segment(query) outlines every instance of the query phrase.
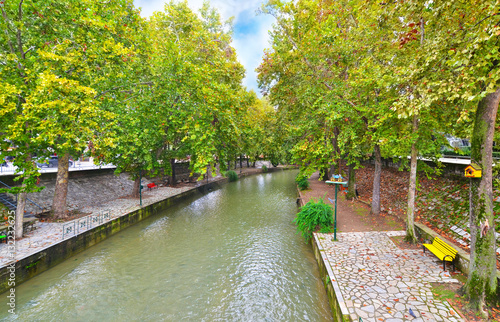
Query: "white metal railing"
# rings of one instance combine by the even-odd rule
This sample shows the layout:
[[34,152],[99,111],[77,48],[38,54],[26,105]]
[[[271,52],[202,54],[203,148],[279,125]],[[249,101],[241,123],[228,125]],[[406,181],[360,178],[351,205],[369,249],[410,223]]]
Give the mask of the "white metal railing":
[[[74,162],[73,166],[69,167],[69,171],[93,170],[96,169],[106,169],[117,168],[112,164],[108,164],[96,165],[90,162]],[[17,168],[11,164],[6,165],[8,166],[0,166],[0,175],[10,175],[15,174]],[[57,172],[57,167],[53,167],[51,168],[47,167],[38,168],[40,173],[46,173]]]
[[98,226],[105,222],[109,221],[111,218],[109,211],[98,214],[92,214],[63,224],[63,231],[62,240],[69,237],[78,235],[82,232],[86,231],[90,229]]

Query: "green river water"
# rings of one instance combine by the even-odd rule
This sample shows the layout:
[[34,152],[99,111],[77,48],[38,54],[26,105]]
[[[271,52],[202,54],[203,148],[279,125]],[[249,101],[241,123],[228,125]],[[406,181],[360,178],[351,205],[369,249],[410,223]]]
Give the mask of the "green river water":
[[298,209],[296,205],[295,171],[284,171],[253,176],[226,185],[199,198],[184,201],[165,211],[125,230],[17,287],[16,292],[16,315],[9,315],[4,297],[0,317],[4,320],[33,321],[232,321],[331,321],[331,316],[328,301],[311,248],[297,233],[292,221]]

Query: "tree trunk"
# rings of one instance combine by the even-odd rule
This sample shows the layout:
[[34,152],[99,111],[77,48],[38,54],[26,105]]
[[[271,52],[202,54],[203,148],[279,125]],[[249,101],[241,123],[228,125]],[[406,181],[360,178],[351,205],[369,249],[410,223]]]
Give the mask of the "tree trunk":
[[333,162],[330,164],[329,173],[329,177],[332,178],[335,173],[335,162]]
[[[407,214],[406,229],[406,240],[410,243],[416,243],[417,241],[414,225],[414,213],[415,205],[416,189],[417,167],[417,162],[418,150],[415,142],[412,143],[411,150],[411,157],[410,176],[408,196]],[[413,119],[413,127],[412,132],[416,133],[418,129],[418,116],[414,114]]]
[[468,279],[464,286],[465,292],[470,301],[471,308],[480,312],[485,318],[488,314],[482,309],[486,299],[493,299],[496,295],[497,281],[496,277],[495,234],[495,225],[493,209],[492,186],[492,151],[495,122],[500,98],[500,88],[497,91],[489,94],[479,102],[476,115],[471,141],[471,162],[476,164],[482,171],[482,178],[471,178],[470,197],[470,218],[471,240],[471,258]]
[[228,159],[227,164],[227,171],[231,170],[230,169],[230,162]]
[[135,198],[139,198],[140,194],[140,190],[141,178],[139,175],[134,181],[133,189],[132,193],[132,197]]
[[[22,192],[18,194],[17,201],[17,205],[15,217],[15,226],[14,224],[15,239],[21,239],[23,236],[23,223],[27,194],[26,192]],[[23,187],[27,186],[23,182]]]
[[[407,209],[406,232],[406,236],[405,240],[410,243],[415,244],[417,241],[414,225],[414,214],[415,208],[416,190],[417,168],[417,163],[418,149],[414,141],[411,147],[410,182],[409,180],[408,200]],[[412,123],[412,135],[417,133],[419,124],[418,119],[418,115],[414,114]],[[425,30],[425,26],[423,18],[420,19],[421,37],[420,44],[422,47],[424,40]]]
[[69,153],[65,153],[64,155],[59,156],[58,165],[58,170],[57,175],[54,195],[52,207],[52,211],[55,219],[62,219],[67,218],[67,200],[69,168]]
[[255,168],[256,162],[255,160],[252,165],[253,168]]
[[220,165],[217,161],[217,163],[215,163],[215,167],[216,177],[220,176],[221,175],[220,172]]
[[172,176],[171,174],[172,181],[171,185],[174,186],[176,186],[177,182],[176,175],[175,162],[175,158],[173,158],[170,160],[171,170]]
[[374,172],[373,187],[372,199],[371,208],[371,213],[375,215],[379,215],[381,206],[380,203],[380,187],[381,177],[382,163],[380,149],[380,147],[377,143],[374,147],[375,170]]
[[237,157],[235,154],[235,161],[234,159],[235,164],[234,167],[236,171],[237,168]]
[[325,167],[320,170],[320,178],[322,181],[326,181],[329,180],[329,177],[328,173],[329,169],[328,167]]
[[246,160],[247,164],[247,168],[251,167],[250,166],[249,163],[249,159],[247,156]]
[[334,130],[334,136],[332,140],[332,142],[333,148],[336,154],[335,156],[334,154],[334,160],[337,155],[338,158],[338,162],[337,160],[336,165],[338,170],[338,174],[341,175],[340,148],[338,145],[338,137],[340,133],[338,127],[335,127]]
[[[15,235],[15,239],[19,239],[23,237],[23,225],[24,215],[27,197],[27,193],[26,192],[22,192],[18,194],[17,201],[15,217],[14,231]],[[24,180],[28,180],[26,178],[23,180],[22,187],[22,191],[25,191],[27,185],[25,181]],[[31,154],[29,153],[26,160],[27,162],[31,162],[32,158]]]
[[345,199],[352,200],[356,198],[356,188],[355,173],[354,164],[350,163],[348,167],[348,191]]

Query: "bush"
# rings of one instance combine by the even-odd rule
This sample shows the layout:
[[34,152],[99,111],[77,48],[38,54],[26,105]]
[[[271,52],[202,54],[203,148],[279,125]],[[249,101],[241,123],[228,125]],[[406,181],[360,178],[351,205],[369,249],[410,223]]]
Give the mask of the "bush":
[[228,177],[229,181],[230,182],[237,181],[238,179],[238,175],[235,171],[231,170],[226,172],[226,177]]
[[266,165],[262,165],[262,170],[263,172],[267,172],[268,170],[267,166]]
[[306,176],[303,175],[299,173],[296,178],[295,180],[300,190],[305,190],[309,188],[309,183]]
[[333,212],[331,207],[327,204],[326,204],[322,198],[316,200],[312,200],[308,202],[305,206],[301,207],[300,212],[298,213],[296,218],[293,222],[297,225],[297,229],[305,239],[307,243],[312,237],[312,233],[318,229],[324,233],[331,232],[332,228],[333,218]]

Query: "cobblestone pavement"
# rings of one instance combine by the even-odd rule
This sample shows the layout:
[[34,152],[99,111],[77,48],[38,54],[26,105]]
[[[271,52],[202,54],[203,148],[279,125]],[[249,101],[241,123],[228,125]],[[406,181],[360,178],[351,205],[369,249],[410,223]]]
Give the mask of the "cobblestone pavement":
[[[332,234],[314,234],[326,265],[330,264],[329,275],[344,313],[349,314],[354,321],[358,321],[361,316],[363,321],[385,321],[389,322],[404,321],[463,321],[454,309],[446,302],[436,300],[431,290],[431,282],[450,283],[459,282],[450,276],[448,271],[444,272],[441,263],[429,253],[423,254],[423,250],[404,250],[397,247],[388,236],[405,236],[404,230],[395,232],[358,232],[337,234],[338,241],[334,242]],[[410,315],[410,308],[415,316]]]

